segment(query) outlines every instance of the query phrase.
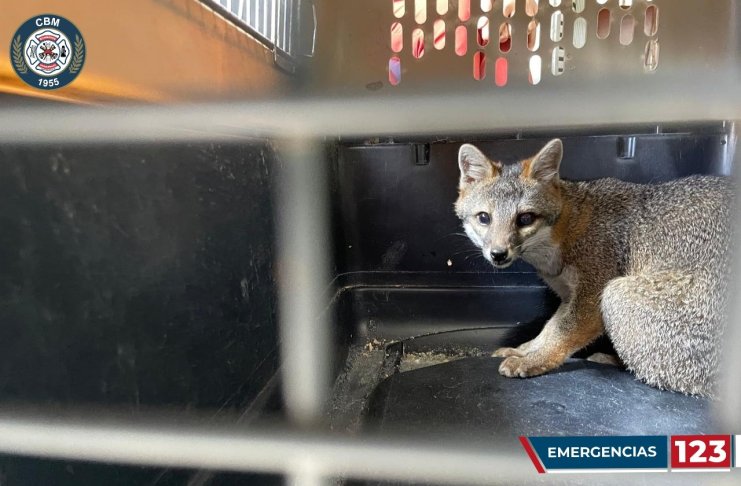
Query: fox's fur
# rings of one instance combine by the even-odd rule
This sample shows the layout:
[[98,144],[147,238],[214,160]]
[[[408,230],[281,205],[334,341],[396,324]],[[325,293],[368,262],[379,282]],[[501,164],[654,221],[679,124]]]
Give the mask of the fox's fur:
[[[561,305],[536,338],[516,348],[499,348],[493,355],[505,358],[498,371],[507,377],[527,377],[542,374],[560,366],[567,358],[607,331],[622,362],[642,380],[659,388],[705,396],[713,396],[720,357],[720,342],[726,315],[730,238],[729,219],[734,197],[730,179],[720,177],[694,176],[662,184],[642,185],[607,179],[584,182],[568,182],[558,176],[563,144],[557,139],[550,142],[533,158],[508,166],[490,160],[473,145],[462,145],[459,154],[460,177],[458,199],[454,207],[468,235],[493,265],[503,268],[519,257],[533,265],[541,277],[561,297]],[[518,225],[517,214],[532,213],[518,219],[532,224]]]

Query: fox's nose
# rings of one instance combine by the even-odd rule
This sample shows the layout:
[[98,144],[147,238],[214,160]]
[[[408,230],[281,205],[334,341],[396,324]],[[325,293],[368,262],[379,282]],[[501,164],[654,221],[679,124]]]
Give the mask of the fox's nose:
[[497,263],[501,263],[505,261],[506,260],[508,255],[508,251],[505,249],[492,249],[490,254],[493,261]]

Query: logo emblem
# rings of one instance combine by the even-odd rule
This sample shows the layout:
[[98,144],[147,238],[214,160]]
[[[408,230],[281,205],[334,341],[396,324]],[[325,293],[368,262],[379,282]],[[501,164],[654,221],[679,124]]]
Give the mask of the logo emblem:
[[44,14],[32,18],[23,23],[12,37],[10,52],[12,64],[19,77],[28,84],[36,88],[48,90],[64,87],[75,79],[82,69],[85,58],[85,41],[76,26],[63,17],[49,14]]

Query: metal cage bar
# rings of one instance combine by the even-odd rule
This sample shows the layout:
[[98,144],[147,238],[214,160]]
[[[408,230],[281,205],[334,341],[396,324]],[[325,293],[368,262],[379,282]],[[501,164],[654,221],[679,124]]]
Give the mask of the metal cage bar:
[[288,40],[294,35],[291,31],[299,24],[293,20],[297,13],[293,3],[282,0],[200,0],[220,12],[251,33],[256,34],[264,44],[282,51],[290,56],[296,55],[291,44]]

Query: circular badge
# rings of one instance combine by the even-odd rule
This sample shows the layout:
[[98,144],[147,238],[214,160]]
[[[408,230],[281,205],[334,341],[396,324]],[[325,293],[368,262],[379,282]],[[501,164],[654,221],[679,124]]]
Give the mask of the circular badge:
[[41,89],[49,90],[64,87],[75,79],[82,69],[85,59],[85,43],[79,30],[68,20],[57,15],[43,14],[32,18],[23,23],[12,37],[10,50],[11,62],[18,76],[29,85]]

